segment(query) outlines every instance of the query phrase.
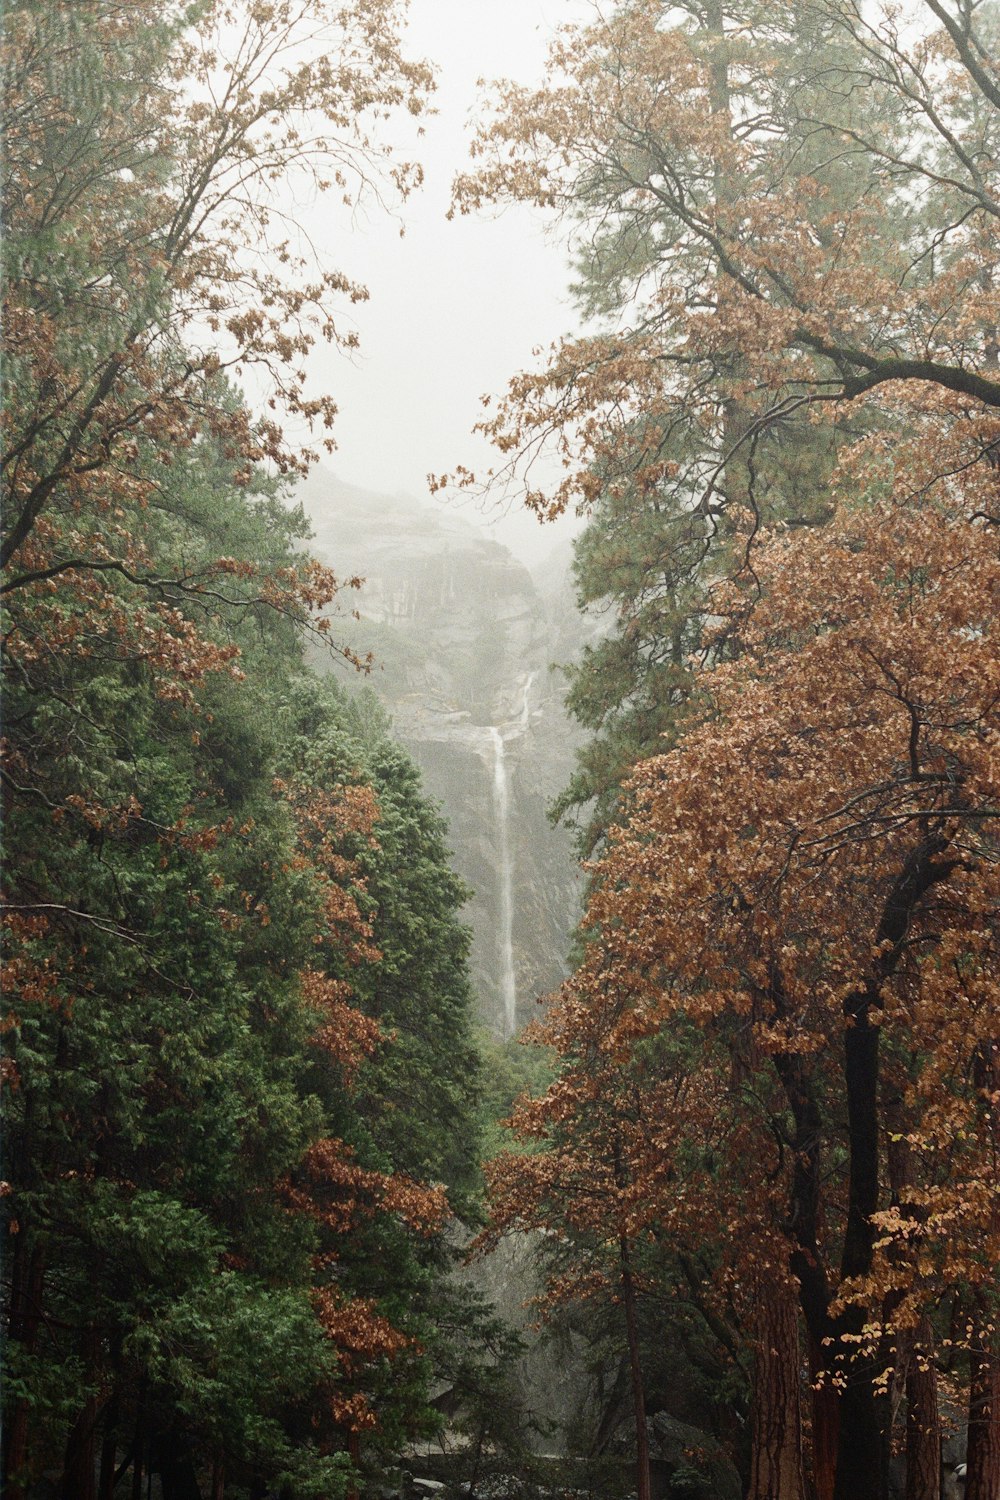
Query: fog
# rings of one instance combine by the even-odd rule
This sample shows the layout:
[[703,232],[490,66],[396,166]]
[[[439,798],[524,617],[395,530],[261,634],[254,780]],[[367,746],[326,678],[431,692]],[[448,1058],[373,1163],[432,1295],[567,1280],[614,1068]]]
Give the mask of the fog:
[[463,465],[480,473],[493,461],[489,445],[471,431],[482,412],[481,396],[501,392],[512,375],[531,364],[533,351],[572,329],[576,320],[567,294],[568,252],[559,226],[541,213],[517,206],[491,216],[447,220],[452,178],[467,166],[470,122],[476,111],[479,77],[509,76],[528,83],[541,78],[548,42],[558,25],[590,14],[584,0],[412,0],[409,31],[410,53],[430,57],[438,68],[437,114],[425,122],[423,137],[408,140],[396,121],[391,130],[425,166],[425,184],[394,215],[369,202],[346,227],[335,206],[322,199],[304,209],[307,226],[325,256],[367,285],[372,298],[353,312],[362,350],[351,360],[330,349],[319,350],[312,364],[312,381],[334,395],[340,408],[331,467],[345,481],[380,493],[406,493],[431,504],[461,504],[463,515],[486,526],[524,561],[535,562],[578,525],[572,517],[544,527],[518,507],[429,498],[427,476]]

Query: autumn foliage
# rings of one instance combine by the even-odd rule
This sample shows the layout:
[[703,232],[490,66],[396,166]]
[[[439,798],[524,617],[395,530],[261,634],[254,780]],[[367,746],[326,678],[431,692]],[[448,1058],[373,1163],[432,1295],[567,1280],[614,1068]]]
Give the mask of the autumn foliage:
[[[488,1245],[510,1230],[537,1231],[551,1270],[543,1310],[583,1301],[621,1314],[642,1500],[648,1500],[649,1321],[692,1308],[722,1353],[749,1500],[886,1500],[891,1450],[905,1454],[906,1500],[939,1500],[943,1424],[967,1432],[967,1500],[1000,1494],[1000,953],[1000,733],[997,253],[1000,78],[993,11],[966,0],[926,0],[913,16],[838,0],[761,5],[755,0],[630,0],[558,35],[542,87],[500,86],[455,196],[459,212],[512,198],[558,212],[573,232],[584,331],[515,379],[481,425],[500,453],[495,473],[543,517],[575,505],[591,518],[576,572],[585,603],[612,607],[613,627],[574,670],[570,705],[596,734],[562,806],[592,804],[590,886],[577,967],[537,1030],[561,1062],[551,1088],[515,1107],[520,1148],[494,1161]],[[289,424],[328,444],[336,404],[308,384],[315,343],[354,347],[349,309],[366,291],[310,252],[283,213],[288,187],[345,201],[404,196],[420,173],[382,145],[384,117],[426,108],[432,74],[402,52],[397,0],[120,0],[14,0],[5,11],[3,476],[5,1095],[5,1485],[15,1500],[52,1469],[64,1500],[104,1500],[159,1473],[164,1495],[284,1492],[310,1500],[346,1493],[364,1455],[435,1431],[428,1393],[450,1303],[441,1226],[475,1177],[467,944],[440,824],[376,711],[308,675],[303,638],[361,667],[340,631],[343,580],[307,556],[304,520],[283,485],[315,456],[288,440]],[[262,393],[256,415],[236,382]]]
[[[350,201],[365,190],[395,199],[420,176],[386,148],[379,123],[396,109],[419,114],[431,85],[429,69],[400,50],[397,5],[148,0],[57,6],[20,0],[4,16],[4,814],[5,1375],[4,1484],[13,1498],[54,1469],[66,1500],[108,1500],[127,1471],[134,1494],[157,1473],[165,1495],[283,1487],[301,1497],[342,1493],[363,1432],[428,1433],[435,1423],[426,1396],[436,1325],[424,1304],[443,1264],[440,1231],[450,1208],[437,1158],[418,1181],[376,1143],[377,1062],[406,1018],[365,1005],[382,960],[374,929],[395,935],[368,883],[392,884],[378,833],[396,791],[374,768],[384,727],[365,732],[345,696],[306,673],[303,638],[355,662],[334,628],[343,581],[304,551],[305,521],[281,484],[312,458],[284,438],[286,417],[326,438],[336,406],[306,392],[308,353],[318,339],[353,346],[347,309],[366,292],[305,252],[281,205],[290,180]],[[434,942],[464,962],[457,885],[445,888]],[[298,713],[337,731],[325,760],[304,766]],[[453,992],[458,1066],[469,994],[462,981]],[[268,415],[254,416],[233,381],[255,381]]]
[[[591,324],[587,335],[562,340],[539,366],[517,375],[480,424],[500,456],[490,476],[456,472],[461,487],[505,480],[543,517],[577,504],[587,510],[610,488],[639,484],[708,521],[745,496],[762,443],[826,420],[845,422],[844,401],[866,403],[896,381],[923,382],[978,408],[1000,403],[995,361],[997,215],[992,171],[998,102],[991,23],[979,7],[926,1],[907,28],[891,6],[872,14],[836,0],[759,5],[753,0],[695,0],[671,8],[656,0],[631,0],[585,23],[563,27],[551,49],[548,78],[537,90],[500,81],[472,144],[473,168],[455,181],[455,212],[515,200],[558,212],[574,237],[579,301]],[[757,462],[761,501],[774,478]]]
[[697,715],[676,751],[643,764],[629,788],[629,820],[611,832],[584,925],[593,936],[584,962],[540,1029],[565,1059],[562,1074],[543,1099],[521,1104],[514,1125],[551,1149],[496,1162],[494,1189],[500,1223],[556,1227],[590,1252],[551,1290],[557,1297],[619,1286],[620,1266],[604,1247],[619,1242],[719,1247],[719,1284],[744,1297],[748,1337],[754,1336],[746,1289],[763,1285],[762,1299],[794,1287],[813,1364],[815,1446],[833,1389],[841,1435],[835,1494],[867,1493],[860,1455],[910,1338],[928,1313],[959,1309],[957,1343],[976,1355],[989,1330],[1000,1249],[997,1187],[998,875],[995,843],[1000,687],[993,630],[1000,596],[1000,565],[993,522],[942,501],[843,507],[827,529],[803,539],[767,538],[755,556],[759,598],[733,587],[718,590],[719,630],[736,656],[700,676]]
[[998,816],[996,234],[996,21],[983,7],[929,1],[905,17],[894,7],[636,1],[561,32],[540,89],[499,83],[455,196],[461,212],[513,198],[559,212],[575,239],[578,300],[588,326],[514,379],[480,425],[500,455],[491,475],[457,474],[458,486],[514,484],[542,517],[574,505],[591,519],[576,556],[581,598],[613,621],[572,672],[570,705],[594,735],[559,809],[590,805],[584,845],[595,850],[581,963],[538,1029],[563,1062],[547,1094],[520,1103],[512,1124],[531,1149],[493,1164],[494,1236],[512,1228],[541,1230],[552,1268],[549,1303],[594,1298],[623,1310],[644,1494],[645,1371],[657,1351],[640,1329],[641,1309],[688,1300],[752,1393],[743,1474],[753,1499],[883,1500],[892,1446],[905,1450],[907,1500],[938,1500],[942,1411],[969,1433],[968,1495],[1000,1489],[997,1319]]

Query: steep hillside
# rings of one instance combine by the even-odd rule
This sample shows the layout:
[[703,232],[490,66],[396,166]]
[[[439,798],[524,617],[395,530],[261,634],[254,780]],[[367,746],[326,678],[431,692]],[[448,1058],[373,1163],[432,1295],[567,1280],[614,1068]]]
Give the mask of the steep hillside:
[[361,618],[346,631],[353,646],[378,658],[370,681],[392,716],[396,731],[419,763],[429,792],[441,802],[450,826],[456,869],[474,893],[465,913],[473,931],[472,969],[483,1021],[499,1036],[510,1035],[531,1017],[535,998],[559,984],[570,934],[578,913],[579,880],[569,838],[546,822],[546,805],[571,774],[574,735],[561,707],[562,679],[552,665],[572,653],[576,619],[569,608],[565,564],[557,559],[535,577],[506,550],[459,514],[431,510],[406,497],[375,495],[344,484],[321,469],[298,492],[314,527],[313,550],[342,574],[362,574],[366,583],[353,601]]

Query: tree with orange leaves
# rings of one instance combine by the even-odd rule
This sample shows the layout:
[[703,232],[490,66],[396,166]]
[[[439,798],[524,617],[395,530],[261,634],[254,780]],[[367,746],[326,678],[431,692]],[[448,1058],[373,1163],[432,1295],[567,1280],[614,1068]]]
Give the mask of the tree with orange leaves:
[[[989,553],[996,520],[996,31],[984,7],[930,0],[903,23],[897,9],[828,2],[760,7],[751,0],[628,1],[560,34],[541,89],[500,84],[455,197],[462,212],[511,197],[557,211],[572,231],[586,335],[562,341],[539,367],[517,376],[480,426],[502,456],[496,474],[543,517],[575,504],[592,522],[576,552],[581,602],[615,610],[615,628],[572,669],[570,707],[595,735],[558,810],[593,802],[586,849],[604,837],[631,764],[676,744],[641,769],[594,876],[588,956],[543,1033],[563,1054],[564,1076],[516,1121],[552,1150],[496,1168],[499,1222],[566,1232],[577,1285],[618,1288],[620,1242],[639,1263],[655,1243],[685,1259],[708,1242],[715,1286],[695,1292],[713,1318],[726,1308],[755,1352],[753,1494],[798,1496],[803,1486],[796,1348],[803,1332],[815,1385],[807,1469],[822,1500],[885,1492],[887,1373],[909,1397],[910,1500],[938,1494],[933,1336],[945,1309],[966,1332],[975,1494],[997,1488],[991,1335],[990,1054],[995,1014],[936,980],[938,1040],[973,1007],[983,1031],[964,1025],[962,1057],[928,1046],[928,1008],[891,1030],[887,992],[931,985],[935,961],[962,984],[989,970],[992,786],[952,801],[951,731],[972,755],[991,733],[994,584],[970,559]],[[970,548],[963,619],[935,621],[934,584],[907,627],[927,659],[916,687],[889,647],[894,577],[917,579],[955,544]],[[912,1288],[956,1247],[958,1200],[977,1218],[969,1261],[921,1298]],[[978,1158],[968,1173],[924,1143],[935,1112],[967,1112],[947,1148]],[[843,679],[845,641],[875,622],[868,666]],[[929,923],[928,948],[949,952],[932,924],[953,906],[955,952],[927,958],[916,930]],[[930,1181],[956,1199],[938,1220],[929,1208]],[[981,693],[967,721],[957,707],[965,691]],[[821,522],[838,528],[830,543],[808,533]]]
[[[287,771],[277,738],[308,630],[328,641],[339,580],[303,552],[304,522],[277,485],[309,462],[283,439],[280,412],[327,429],[334,403],[305,395],[303,367],[315,339],[354,343],[341,315],[364,290],[297,251],[273,184],[295,173],[317,189],[403,193],[419,174],[385,149],[377,122],[397,108],[418,114],[431,84],[427,67],[402,55],[395,0],[352,9],[320,0],[128,0],[55,7],[22,0],[5,14],[4,473],[5,870],[2,911],[8,963],[5,996],[5,1321],[8,1335],[3,1477],[12,1497],[52,1467],[68,1500],[107,1500],[128,1467],[134,1491],[157,1469],[166,1495],[283,1483],[305,1498],[343,1491],[359,1427],[426,1429],[426,1305],[411,1316],[407,1295],[432,1280],[424,1247],[445,1203],[439,1187],[394,1169],[357,1104],[358,1073],[390,1036],[360,1009],[350,981],[381,964],[359,848],[377,870],[377,798],[363,764]],[[265,377],[271,416],[255,419],[231,382],[254,369]]]
[[575,506],[590,523],[575,552],[580,604],[602,614],[605,629],[570,671],[569,706],[590,734],[572,782],[555,804],[561,816],[583,807],[581,845],[588,855],[605,832],[628,768],[683,725],[710,581],[745,565],[748,533],[780,523],[797,530],[828,519],[831,474],[867,441],[860,489],[892,485],[896,443],[928,421],[935,435],[912,471],[913,488],[978,464],[987,469],[998,435],[996,232],[997,35],[988,7],[927,0],[903,20],[898,8],[826,0],[765,6],[754,0],[629,0],[559,32],[547,77],[538,89],[498,82],[472,144],[472,167],[455,182],[455,211],[469,212],[514,199],[556,214],[569,235],[584,333],[564,339],[487,406],[480,428],[499,456],[489,474],[457,472],[438,481],[519,494],[541,518]]
[[[768,468],[760,445],[793,438],[816,421],[877,421],[900,381],[920,387],[913,400],[957,413],[1000,405],[996,333],[996,38],[990,13],[979,5],[927,0],[905,27],[893,5],[869,11],[847,0],[761,5],[754,0],[627,0],[590,22],[564,27],[551,49],[548,80],[537,90],[502,82],[473,142],[474,167],[455,182],[455,207],[464,213],[513,199],[558,212],[570,231],[578,265],[577,295],[592,332],[560,342],[541,367],[518,375],[480,427],[501,454],[502,467],[487,479],[512,483],[542,517],[575,504],[587,511],[601,493],[628,486],[678,500],[678,524],[714,532],[727,509],[767,510]],[[988,448],[997,433],[987,424],[970,447],[972,457]],[[559,462],[557,482],[547,489],[546,452]],[[476,485],[475,475],[458,471],[460,484]]]
[[[420,113],[433,82],[428,66],[403,56],[397,0],[379,0],[353,10],[324,0],[208,0],[193,7],[168,0],[50,7],[25,0],[8,8],[5,25],[5,328],[8,345],[3,405],[6,524],[0,560],[17,565],[6,587],[89,568],[148,573],[148,558],[129,555],[127,527],[106,534],[100,520],[155,500],[158,474],[209,432],[229,450],[245,483],[261,458],[285,472],[300,472],[309,459],[284,441],[280,413],[329,429],[337,409],[331,398],[306,396],[304,362],[317,339],[353,347],[342,308],[367,296],[365,289],[295,247],[301,236],[287,221],[274,185],[294,179],[314,192],[332,188],[349,204],[364,191],[404,194],[420,175],[415,165],[397,161],[375,126],[392,111]],[[262,371],[272,417],[256,421],[242,403],[228,400],[219,373],[240,377]]]
[[[816,1495],[884,1500],[893,1418],[889,1387],[906,1388],[911,1416],[907,1434],[912,1497],[936,1494],[938,1412],[925,1378],[935,1363],[933,1327],[965,1361],[970,1437],[967,1493],[985,1498],[999,1484],[996,1319],[999,1212],[997,1164],[998,969],[1000,680],[995,635],[1000,589],[996,500],[977,472],[966,490],[840,507],[828,527],[802,538],[768,536],[754,553],[755,586],[720,585],[714,595],[718,635],[733,658],[700,675],[697,716],[677,748],[640,766],[629,789],[629,811],[594,870],[585,959],[543,1029],[566,1063],[545,1099],[521,1104],[516,1125],[551,1149],[497,1162],[499,1226],[540,1224],[577,1242],[583,1225],[608,1254],[624,1232],[634,1244],[713,1245],[721,1284],[747,1310],[746,1339],[758,1349],[753,1495],[801,1495],[803,1457]],[[810,1362],[812,1415],[809,1447],[798,1436],[797,1320],[787,1315],[792,1293]]]

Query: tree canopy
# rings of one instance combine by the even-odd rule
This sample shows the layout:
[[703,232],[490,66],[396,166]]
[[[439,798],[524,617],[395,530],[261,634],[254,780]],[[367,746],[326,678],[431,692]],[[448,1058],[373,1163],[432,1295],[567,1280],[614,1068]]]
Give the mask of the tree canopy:
[[[334,404],[306,394],[305,360],[315,338],[351,343],[337,312],[364,291],[299,254],[273,185],[291,172],[339,192],[406,190],[416,172],[384,150],[377,123],[394,109],[421,110],[431,73],[400,50],[396,5],[124,2],[55,7],[24,0],[5,14],[4,461],[5,1163],[5,1490],[18,1497],[53,1469],[65,1500],[108,1500],[129,1470],[133,1493],[155,1472],[167,1496],[267,1491],[328,1498],[354,1482],[362,1434],[386,1444],[437,1430],[429,1392],[449,1335],[432,1297],[447,1268],[448,1189],[473,1190],[475,1061],[469,1038],[466,940],[442,828],[404,754],[338,690],[308,677],[303,638],[330,644],[340,581],[305,552],[306,525],[281,479],[309,461],[284,440],[278,413],[328,426]],[[423,1147],[398,1128],[394,1047],[435,1053],[407,1115]],[[456,1030],[453,1053],[419,1035],[410,995],[438,1005]],[[234,382],[257,366],[269,382],[272,416],[255,418]],[[436,920],[411,921],[402,888],[408,878]]]
[[[1000,1494],[1000,910],[1000,677],[998,185],[998,17],[991,0],[925,0],[907,12],[842,0],[625,0],[558,34],[541,86],[498,85],[455,193],[456,212],[516,199],[557,211],[572,237],[582,329],[513,381],[480,425],[501,455],[490,476],[455,471],[459,488],[506,482],[543,518],[576,505],[589,520],[575,553],[581,605],[608,611],[612,627],[570,669],[569,706],[591,735],[556,813],[581,810],[590,890],[573,972],[539,1025],[544,1062],[495,1066],[495,1088],[538,1073],[489,1167],[493,1211],[480,1243],[528,1231],[550,1271],[542,1311],[583,1302],[631,1395],[640,1500],[651,1497],[649,1421],[675,1400],[679,1344],[698,1369],[690,1382],[753,1500],[887,1500],[893,1449],[905,1456],[905,1500],[941,1500],[940,1441],[947,1416],[967,1433],[966,1500]],[[506,1337],[452,1278],[451,1219],[478,1212],[480,1054],[471,1031],[463,887],[450,870],[446,829],[375,700],[308,671],[304,642],[355,668],[346,580],[309,557],[306,522],[289,489],[328,438],[337,406],[308,376],[316,343],[354,348],[349,308],[367,295],[284,217],[290,184],[347,204],[402,198],[421,175],[386,145],[386,121],[428,108],[433,72],[405,52],[398,0],[90,0],[71,6],[11,0],[4,27],[3,743],[5,1011],[5,1488],[17,1500],[52,1475],[63,1500],[105,1500],[158,1474],[165,1500],[347,1496],[365,1472],[441,1430],[440,1388],[481,1450],[502,1437]]]
[[550,1089],[515,1109],[514,1125],[532,1149],[494,1163],[494,1236],[513,1227],[543,1230],[554,1245],[550,1300],[598,1299],[622,1309],[645,1494],[643,1433],[658,1345],[641,1312],[685,1297],[744,1376],[752,1398],[744,1477],[752,1496],[884,1497],[899,1412],[907,1412],[907,1500],[938,1500],[940,1410],[956,1398],[968,1403],[968,1494],[990,1495],[998,1486],[995,1191],[996,681],[996,13],[990,5],[928,2],[908,12],[822,0],[800,4],[625,2],[559,35],[541,88],[499,84],[454,199],[461,212],[514,198],[556,210],[575,238],[578,301],[586,326],[513,381],[480,425],[500,453],[494,472],[440,479],[466,487],[513,484],[542,517],[575,505],[589,520],[575,553],[580,604],[607,612],[610,628],[569,670],[569,706],[592,735],[555,813],[584,808],[583,849],[595,852],[580,964],[540,1030],[562,1061]]

